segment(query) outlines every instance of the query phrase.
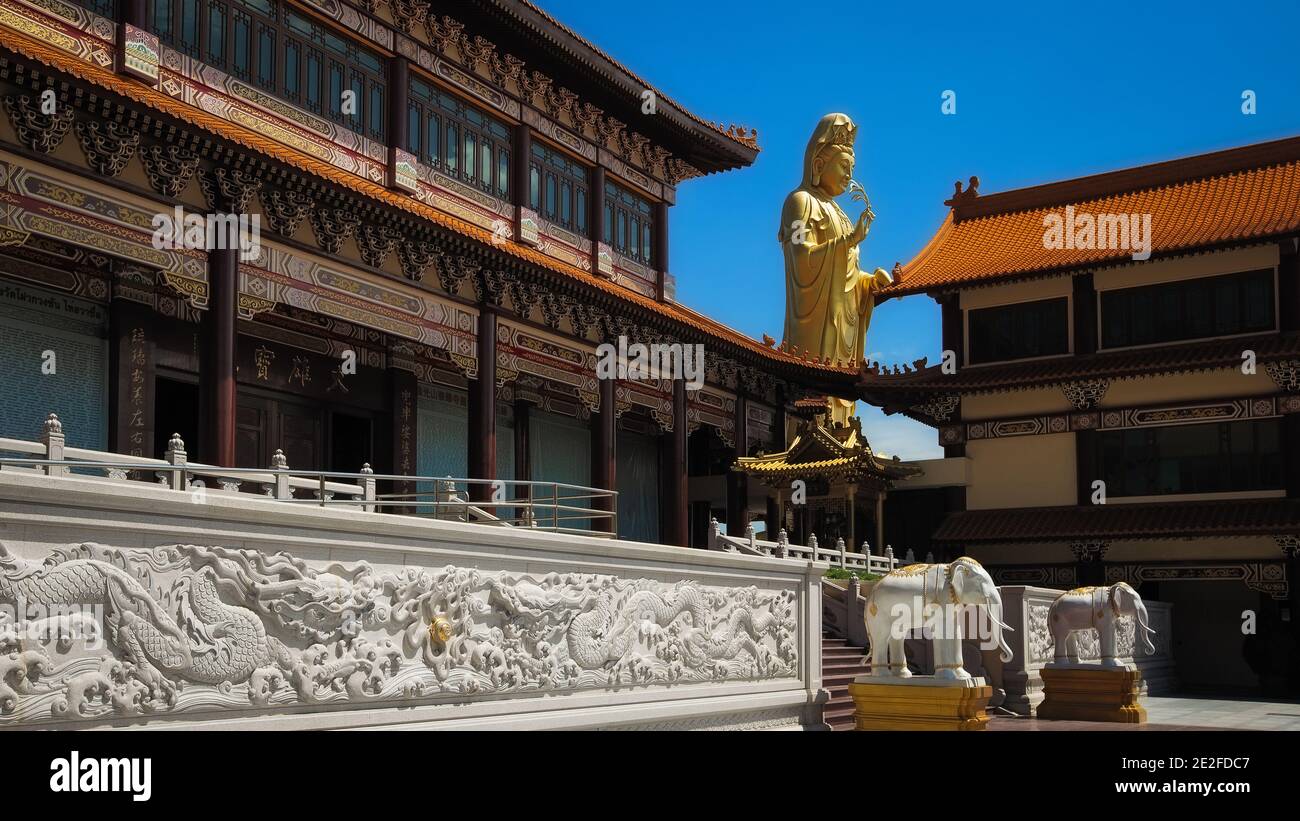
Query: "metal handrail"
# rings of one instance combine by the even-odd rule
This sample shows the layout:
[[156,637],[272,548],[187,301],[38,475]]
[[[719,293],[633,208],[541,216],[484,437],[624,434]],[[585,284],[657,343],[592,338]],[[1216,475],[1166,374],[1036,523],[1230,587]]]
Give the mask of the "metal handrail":
[[[555,482],[528,480],[495,480],[429,476],[273,468],[216,467],[198,463],[177,463],[141,457],[114,461],[86,458],[95,451],[68,448],[63,453],[73,458],[48,459],[0,457],[0,467],[38,471],[42,469],[116,471],[127,473],[153,472],[163,478],[170,476],[172,488],[192,491],[201,478],[234,479],[263,486],[267,496],[278,501],[326,507],[333,505],[362,505],[364,512],[378,512],[384,508],[432,508],[435,517],[447,511],[459,513],[467,522],[503,526],[520,526],[556,532],[614,538],[617,531],[617,491]],[[447,483],[455,493],[458,485],[498,488],[529,488],[529,495],[499,500],[466,500],[437,498],[448,493]],[[466,515],[466,511],[502,508],[551,511],[549,528],[535,516],[501,518],[491,514],[479,519]],[[434,490],[377,494],[374,483],[383,481],[419,484],[435,483]],[[611,519],[610,532],[565,526],[574,521]],[[0,439],[0,451],[33,452],[29,443]],[[612,510],[574,505],[566,502],[609,499]],[[294,489],[314,489],[316,498],[297,498],[292,495]],[[239,491],[223,488],[209,488],[200,484],[204,491],[221,494]],[[117,477],[78,475],[89,479],[139,481]],[[551,491],[549,495],[531,493],[534,487],[546,487]],[[354,479],[356,484],[329,480]],[[281,489],[277,480],[283,476],[285,488]],[[29,446],[15,449],[11,444]]]

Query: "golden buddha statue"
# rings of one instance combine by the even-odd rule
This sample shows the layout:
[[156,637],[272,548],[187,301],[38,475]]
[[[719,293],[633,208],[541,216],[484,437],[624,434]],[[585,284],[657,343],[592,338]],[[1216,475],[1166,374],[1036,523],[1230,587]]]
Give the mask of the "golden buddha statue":
[[[784,343],[795,352],[846,366],[857,366],[862,360],[865,336],[875,302],[874,293],[892,282],[884,268],[868,273],[859,269],[859,244],[865,239],[875,216],[862,188],[852,179],[857,126],[845,114],[833,113],[821,118],[806,148],[801,185],[785,199],[778,238],[784,249],[787,292]],[[834,199],[851,189],[866,207],[855,224]],[[855,410],[853,401],[829,397],[831,422],[844,425]]]

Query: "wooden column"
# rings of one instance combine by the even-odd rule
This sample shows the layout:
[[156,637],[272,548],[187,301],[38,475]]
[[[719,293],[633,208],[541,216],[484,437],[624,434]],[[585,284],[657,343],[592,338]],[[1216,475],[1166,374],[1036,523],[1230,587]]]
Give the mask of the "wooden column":
[[[616,490],[616,390],[617,380],[613,379],[599,379],[600,410],[591,416],[591,468],[592,486],[607,490]],[[611,519],[594,519],[593,530],[615,533]],[[614,510],[609,500],[601,499],[599,504],[593,506],[601,510]]]
[[885,548],[884,507],[885,492],[878,489],[875,501],[875,549],[882,554]]
[[1279,288],[1278,296],[1279,304],[1280,330],[1284,332],[1300,330],[1300,255],[1292,241],[1284,241],[1281,245],[1281,253],[1278,272]]
[[590,211],[588,225],[591,244],[591,270],[598,276],[606,276],[600,272],[600,245],[603,240],[603,235],[605,196],[605,169],[599,165],[592,169],[591,178],[591,188],[589,193]]
[[147,20],[147,0],[119,0],[119,12],[122,22],[141,29],[146,28]]
[[[1285,487],[1287,498],[1300,498],[1300,413],[1291,413],[1281,416],[1281,446],[1283,457]],[[1293,586],[1300,588],[1300,577],[1293,581]],[[1300,612],[1296,616],[1300,619]]]
[[776,541],[779,533],[783,526],[780,520],[780,509],[779,499],[774,490],[769,489],[766,503],[765,522],[767,530],[764,539],[770,541]]
[[[476,479],[495,480],[497,447],[495,393],[495,380],[497,317],[496,310],[488,306],[481,306],[477,332],[478,375],[470,384],[468,418],[468,460],[469,478]],[[486,485],[472,485],[471,498],[485,502],[491,495],[491,488]]]
[[222,467],[261,467],[235,465],[236,403],[235,355],[239,248],[211,250],[208,257],[209,303],[201,318],[200,383],[201,403],[202,449],[195,460]]
[[531,154],[531,129],[523,122],[514,128],[513,137],[513,144],[514,164],[511,170],[511,184],[514,190],[511,199],[516,206],[529,207],[529,181],[530,171],[529,166]]
[[689,546],[689,525],[687,463],[688,422],[685,380],[678,379],[673,381],[674,430],[661,436],[661,478],[663,490],[661,505],[662,515],[661,542],[668,545]]
[[1098,349],[1097,326],[1097,298],[1094,286],[1093,274],[1091,272],[1073,277],[1073,346],[1075,355],[1083,355],[1095,353]]
[[960,296],[956,293],[942,295],[939,299],[941,307],[941,324],[942,346],[945,351],[952,350],[955,355],[955,360],[958,368],[965,366],[965,347],[963,317],[959,301]]
[[1080,430],[1075,432],[1076,448],[1076,466],[1077,504],[1081,506],[1088,506],[1092,504],[1092,483],[1100,478],[1096,462],[1097,446],[1097,430]]
[[[743,536],[748,522],[747,512],[749,489],[749,475],[732,468],[727,477],[727,535]],[[738,395],[736,400],[734,437],[736,445],[736,459],[747,455],[747,399],[742,395]]]
[[410,151],[408,127],[409,63],[404,57],[395,56],[387,62],[387,73],[388,87],[387,94],[389,107],[387,121],[387,140],[391,148],[406,151]]
[[669,207],[666,201],[659,201],[654,204],[655,229],[654,233],[653,268],[660,273],[657,288],[657,297],[660,301],[664,301],[666,297],[665,289],[669,266],[669,227],[668,223]]

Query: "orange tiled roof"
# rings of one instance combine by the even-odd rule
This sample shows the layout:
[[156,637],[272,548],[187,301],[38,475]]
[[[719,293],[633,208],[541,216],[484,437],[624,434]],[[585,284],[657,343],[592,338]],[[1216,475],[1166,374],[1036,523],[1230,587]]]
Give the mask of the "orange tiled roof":
[[887,291],[892,297],[998,279],[1131,261],[1133,251],[1125,249],[1049,249],[1044,247],[1044,219],[1049,213],[1063,216],[1065,206],[1072,205],[1076,214],[1150,214],[1152,256],[1280,236],[1300,231],[1300,138],[1293,138],[987,196],[956,195],[953,208],[934,237],[903,269],[899,283]]
[[802,359],[758,341],[687,308],[651,299],[513,241],[502,243],[488,231],[425,204],[410,196],[381,186],[274,141],[240,125],[229,122],[99,66],[70,58],[51,46],[25,34],[0,25],[0,46],[113,92],[250,149],[267,154],[291,166],[423,218],[543,268],[556,272],[657,314],[663,315],[712,337],[757,354],[777,364],[793,365],[808,371],[811,379],[841,379],[855,371]]

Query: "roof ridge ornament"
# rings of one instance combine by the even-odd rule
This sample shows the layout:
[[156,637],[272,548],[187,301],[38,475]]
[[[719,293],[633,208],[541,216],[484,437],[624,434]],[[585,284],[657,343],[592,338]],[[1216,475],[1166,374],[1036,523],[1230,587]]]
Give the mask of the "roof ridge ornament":
[[955,208],[959,206],[968,204],[979,197],[978,188],[980,184],[978,176],[972,175],[969,179],[969,187],[963,192],[963,183],[959,180],[955,181],[955,191],[953,197],[944,201],[944,204]]

